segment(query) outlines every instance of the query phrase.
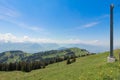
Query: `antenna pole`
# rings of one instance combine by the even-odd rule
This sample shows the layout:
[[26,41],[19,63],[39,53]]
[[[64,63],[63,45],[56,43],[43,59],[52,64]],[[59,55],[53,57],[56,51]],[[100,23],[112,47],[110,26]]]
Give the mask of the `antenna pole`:
[[112,3],[110,6],[110,56],[112,59],[113,55],[113,13],[114,5]]
[[114,5],[112,3],[110,6],[110,55],[108,57],[108,62],[115,62],[115,59],[113,55],[113,13]]

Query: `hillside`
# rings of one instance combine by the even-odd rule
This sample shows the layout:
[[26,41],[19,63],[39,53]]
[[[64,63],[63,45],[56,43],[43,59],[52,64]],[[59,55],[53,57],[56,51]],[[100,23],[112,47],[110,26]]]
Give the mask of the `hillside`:
[[[92,55],[84,57],[77,58],[76,62],[69,65],[66,65],[66,61],[53,64],[49,65],[44,69],[42,69],[34,70],[28,73],[23,72],[19,71],[7,72],[0,72],[0,80],[120,80],[120,63],[118,63],[118,61],[114,63],[107,63],[107,58],[109,54],[109,52],[103,52],[105,53],[95,54],[97,55]],[[118,60],[118,54],[120,51],[120,49],[118,49],[114,51],[115,55],[115,56]]]
[[74,52],[76,56],[87,55],[85,54],[89,53],[87,50],[78,48],[76,47],[72,48],[68,48],[61,50],[53,50],[42,52],[35,53],[35,54],[39,54],[44,58],[49,58],[59,56],[60,57],[64,57],[62,56],[67,55],[67,53],[72,52]]
[[53,50],[41,52],[30,54],[22,51],[16,50],[18,51],[8,51],[0,53],[0,62],[4,63],[7,62],[7,63],[12,62],[27,61],[40,61],[44,59],[48,59],[51,60],[49,59],[57,57],[64,58],[64,56],[68,56],[69,54],[67,53],[72,52],[74,52],[76,56],[78,56],[85,55],[89,53],[87,50],[78,48],[65,48],[67,49],[59,50]]
[[17,50],[15,51],[8,51],[0,53],[0,63],[3,63],[8,62],[6,63],[12,62],[16,62],[20,61],[25,57],[32,55],[27,53],[26,53],[22,51]]

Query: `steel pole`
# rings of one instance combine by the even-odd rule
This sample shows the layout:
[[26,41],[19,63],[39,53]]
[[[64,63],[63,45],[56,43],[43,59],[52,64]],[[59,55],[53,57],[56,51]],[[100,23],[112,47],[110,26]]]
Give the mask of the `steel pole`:
[[114,5],[112,3],[110,6],[110,56],[112,59],[113,55],[113,11]]

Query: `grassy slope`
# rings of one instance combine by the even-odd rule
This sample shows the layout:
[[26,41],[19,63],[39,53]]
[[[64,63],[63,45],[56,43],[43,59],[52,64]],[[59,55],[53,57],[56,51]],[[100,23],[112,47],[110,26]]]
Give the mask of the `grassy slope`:
[[[16,71],[12,72],[0,72],[0,80],[110,80],[109,78],[113,78],[112,80],[120,80],[120,63],[119,65],[118,61],[114,63],[107,63],[107,59],[108,53],[107,51],[106,53],[102,54],[93,55],[85,57],[79,58],[78,57],[76,62],[69,65],[68,64],[67,66],[65,61],[63,62],[53,64],[48,66],[44,69],[34,70],[32,72],[28,73]],[[117,53],[120,52],[120,50],[116,50],[115,52],[116,54],[115,55],[118,59],[118,55]],[[106,78],[108,79],[105,79]]]

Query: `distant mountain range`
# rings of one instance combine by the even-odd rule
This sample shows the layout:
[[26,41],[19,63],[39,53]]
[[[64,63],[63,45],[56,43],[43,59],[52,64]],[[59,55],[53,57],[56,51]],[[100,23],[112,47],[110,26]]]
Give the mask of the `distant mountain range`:
[[30,53],[35,53],[36,52],[50,50],[54,50],[59,48],[61,47],[57,44],[53,43],[40,43],[42,44],[34,43],[13,43],[9,42],[7,43],[0,43],[0,52],[8,51],[13,50],[19,50]]
[[76,47],[84,49],[86,49],[91,52],[95,52],[95,53],[107,51],[109,50],[109,47],[101,46],[97,45],[93,45],[83,44],[64,44],[66,45],[61,45],[67,47],[67,48],[72,47]]
[[82,48],[86,49],[91,52],[100,52],[108,50],[108,48],[101,46],[96,46],[84,44],[63,44],[49,43],[16,43],[6,42],[8,43],[3,42],[1,43],[0,44],[0,52],[8,51],[15,50],[19,50],[30,53],[34,53],[42,51],[55,50],[59,50],[67,48],[75,47]]

